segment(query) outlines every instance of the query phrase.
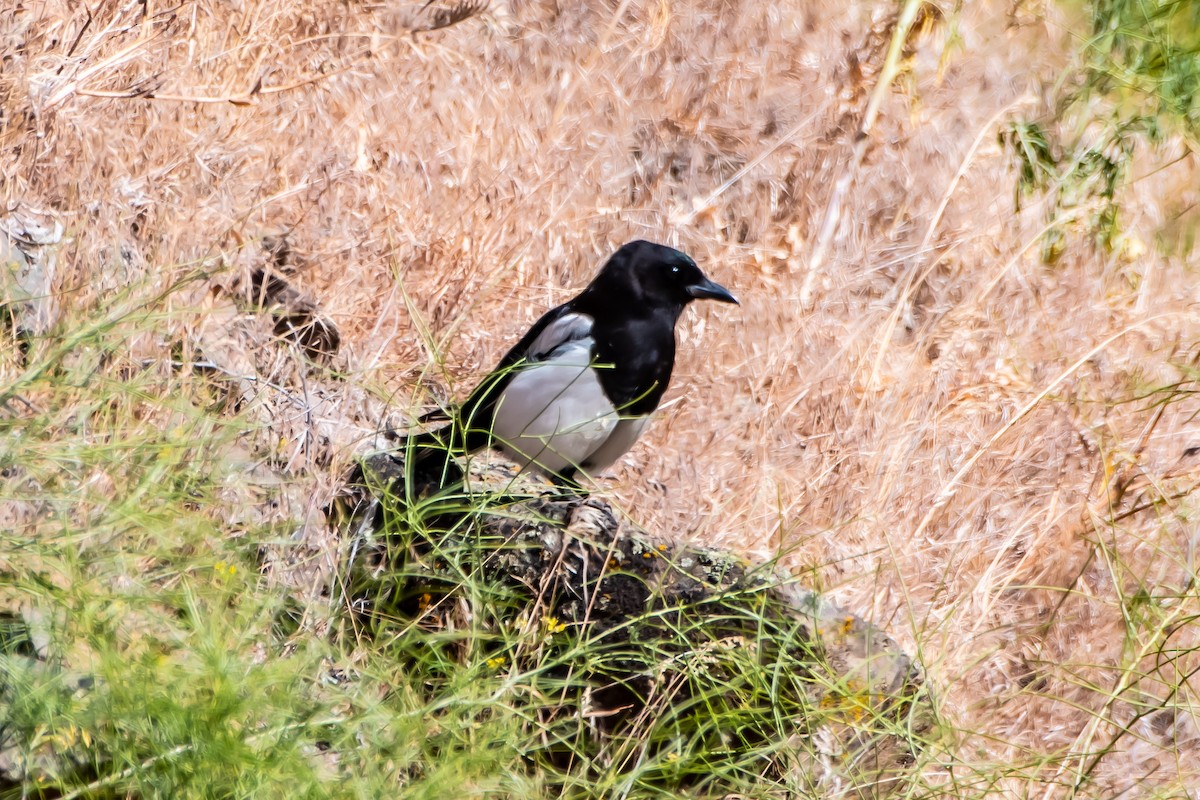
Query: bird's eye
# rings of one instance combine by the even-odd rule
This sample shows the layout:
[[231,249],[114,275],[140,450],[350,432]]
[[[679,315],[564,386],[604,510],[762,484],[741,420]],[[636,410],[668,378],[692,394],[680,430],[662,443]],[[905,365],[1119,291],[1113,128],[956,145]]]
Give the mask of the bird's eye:
[[674,273],[678,273],[680,271],[680,267],[678,266],[673,266],[672,268],[672,272]]

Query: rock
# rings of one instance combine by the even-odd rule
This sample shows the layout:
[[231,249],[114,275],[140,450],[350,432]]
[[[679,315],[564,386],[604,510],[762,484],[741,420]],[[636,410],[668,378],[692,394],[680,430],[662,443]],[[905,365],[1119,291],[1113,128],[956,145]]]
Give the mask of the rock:
[[[763,769],[822,796],[884,796],[902,788],[914,762],[920,734],[931,723],[928,701],[917,666],[882,630],[805,589],[769,565],[754,565],[730,553],[656,538],[618,521],[610,506],[600,500],[537,492],[546,488],[517,474],[511,465],[472,470],[469,506],[484,511],[456,511],[453,496],[439,506],[437,497],[404,499],[403,461],[383,453],[365,460],[359,476],[370,491],[359,490],[353,518],[371,546],[352,548],[360,553],[356,600],[363,613],[426,615],[433,607],[462,607],[462,574],[480,575],[519,598],[511,616],[517,619],[537,618],[569,633],[583,657],[563,664],[557,671],[580,687],[573,702],[608,736],[646,735],[648,717],[696,732],[704,729],[702,706],[716,719],[741,719],[742,729],[702,732],[700,746],[727,751],[772,752]],[[419,531],[409,525],[415,508],[429,511]],[[466,616],[481,615],[485,609],[468,609]]]

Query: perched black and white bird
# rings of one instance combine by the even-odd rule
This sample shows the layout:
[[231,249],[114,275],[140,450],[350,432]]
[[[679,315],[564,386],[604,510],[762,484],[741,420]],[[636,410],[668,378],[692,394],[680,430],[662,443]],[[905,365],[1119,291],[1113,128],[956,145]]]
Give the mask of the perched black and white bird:
[[416,474],[426,481],[446,482],[460,476],[449,455],[474,452],[490,446],[498,447],[524,468],[531,466],[559,482],[574,484],[577,474],[593,475],[612,464],[635,444],[668,387],[675,361],[675,325],[685,307],[696,298],[738,303],[729,291],[706,277],[692,258],[675,249],[646,241],[633,241],[617,250],[581,294],[543,315],[468,397],[445,428],[408,437]]

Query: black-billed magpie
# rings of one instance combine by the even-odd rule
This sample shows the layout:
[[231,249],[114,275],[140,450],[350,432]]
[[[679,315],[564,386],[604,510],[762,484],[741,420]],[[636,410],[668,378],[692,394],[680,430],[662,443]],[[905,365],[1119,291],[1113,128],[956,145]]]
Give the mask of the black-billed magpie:
[[592,475],[612,464],[636,442],[668,386],[675,360],[675,324],[686,306],[694,299],[709,299],[738,304],[734,295],[705,276],[693,259],[676,249],[645,241],[634,241],[619,247],[581,294],[543,315],[467,398],[444,428],[407,437],[415,475],[420,482],[444,484],[462,477],[449,455],[474,452],[489,446],[497,446],[524,469],[531,466],[558,482],[574,486],[576,474]]

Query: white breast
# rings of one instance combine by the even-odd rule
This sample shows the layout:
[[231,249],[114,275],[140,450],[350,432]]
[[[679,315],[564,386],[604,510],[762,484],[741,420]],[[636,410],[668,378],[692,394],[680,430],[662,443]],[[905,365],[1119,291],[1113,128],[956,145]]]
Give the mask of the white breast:
[[533,464],[545,471],[552,472],[581,468],[586,472],[598,471],[612,463],[632,445],[644,426],[646,418],[622,419],[606,396],[591,363],[591,340],[583,339],[562,345],[547,360],[528,365],[517,372],[499,396],[493,421],[493,433],[500,447],[523,467]]

